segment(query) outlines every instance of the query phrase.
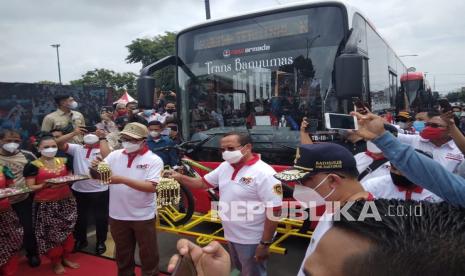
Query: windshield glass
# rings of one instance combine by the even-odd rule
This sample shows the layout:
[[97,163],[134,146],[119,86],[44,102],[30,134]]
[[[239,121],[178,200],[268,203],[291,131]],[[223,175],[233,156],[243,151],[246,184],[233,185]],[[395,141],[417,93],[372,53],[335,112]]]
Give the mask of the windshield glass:
[[[306,116],[321,121],[322,102],[330,86],[334,60],[340,43],[344,36],[342,9],[335,7],[318,7],[263,16],[210,26],[181,34],[178,38],[177,52],[186,69],[178,68],[178,87],[181,98],[180,116],[183,123],[183,134],[187,140],[197,133],[209,130],[209,133],[226,132],[232,128],[247,128],[251,131],[267,132],[272,133],[298,131],[301,119]],[[292,140],[282,139],[295,145],[299,135],[287,134],[292,136]],[[264,135],[260,135],[260,139],[272,139]]]
[[417,95],[417,91],[420,90],[420,89],[422,85],[422,80],[408,80],[403,83],[404,89],[406,89],[409,101],[412,102],[414,101]]

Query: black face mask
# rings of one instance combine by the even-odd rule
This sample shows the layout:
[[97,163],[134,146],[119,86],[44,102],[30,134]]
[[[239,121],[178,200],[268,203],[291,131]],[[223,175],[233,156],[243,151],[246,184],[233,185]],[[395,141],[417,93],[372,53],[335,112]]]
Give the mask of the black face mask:
[[176,112],[176,109],[168,109],[165,111],[169,114],[173,114],[172,113]]
[[416,186],[416,185],[405,177],[400,175],[398,175],[394,173],[390,172],[391,178],[393,182],[396,186],[405,187],[412,187]]

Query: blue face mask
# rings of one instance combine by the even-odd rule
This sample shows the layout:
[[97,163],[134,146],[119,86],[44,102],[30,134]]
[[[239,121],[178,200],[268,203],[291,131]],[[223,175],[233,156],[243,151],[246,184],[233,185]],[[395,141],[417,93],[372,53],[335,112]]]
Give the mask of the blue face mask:
[[413,123],[413,127],[414,127],[416,131],[421,132],[425,127],[425,122],[423,121],[416,121]]
[[144,116],[148,117],[152,115],[153,111],[151,110],[144,110],[143,112]]

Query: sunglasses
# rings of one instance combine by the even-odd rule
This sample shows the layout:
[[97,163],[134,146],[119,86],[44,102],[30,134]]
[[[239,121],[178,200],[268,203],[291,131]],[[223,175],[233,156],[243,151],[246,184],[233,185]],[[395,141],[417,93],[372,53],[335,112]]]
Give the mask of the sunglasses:
[[178,131],[178,127],[176,126],[166,126],[172,130],[170,131],[176,131],[174,132]]
[[447,127],[436,123],[431,123],[427,122],[429,123],[425,123],[426,128],[428,126],[434,128],[445,128]]

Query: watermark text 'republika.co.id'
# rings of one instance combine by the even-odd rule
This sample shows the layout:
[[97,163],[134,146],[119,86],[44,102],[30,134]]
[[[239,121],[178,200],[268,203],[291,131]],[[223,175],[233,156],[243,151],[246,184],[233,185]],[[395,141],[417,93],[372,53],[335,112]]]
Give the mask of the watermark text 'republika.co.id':
[[[294,201],[284,201],[281,206],[276,206],[271,202],[266,203],[251,201],[236,201],[226,202],[216,201],[211,203],[212,218],[224,221],[255,221],[258,219],[264,219],[264,216],[273,221],[278,221],[284,218],[302,220],[318,221],[327,219],[334,221],[341,220],[341,217],[349,221],[362,221],[366,219],[373,219],[380,222],[384,216],[413,216],[418,217],[422,216],[423,211],[422,204],[405,206],[401,205],[393,205],[382,212],[379,211],[374,201],[365,201],[363,207],[356,218],[347,211],[355,202],[347,202],[343,205],[339,202],[327,202],[323,205],[318,205],[314,202],[310,202],[304,206],[298,202]],[[330,217],[323,214],[332,214]]]

